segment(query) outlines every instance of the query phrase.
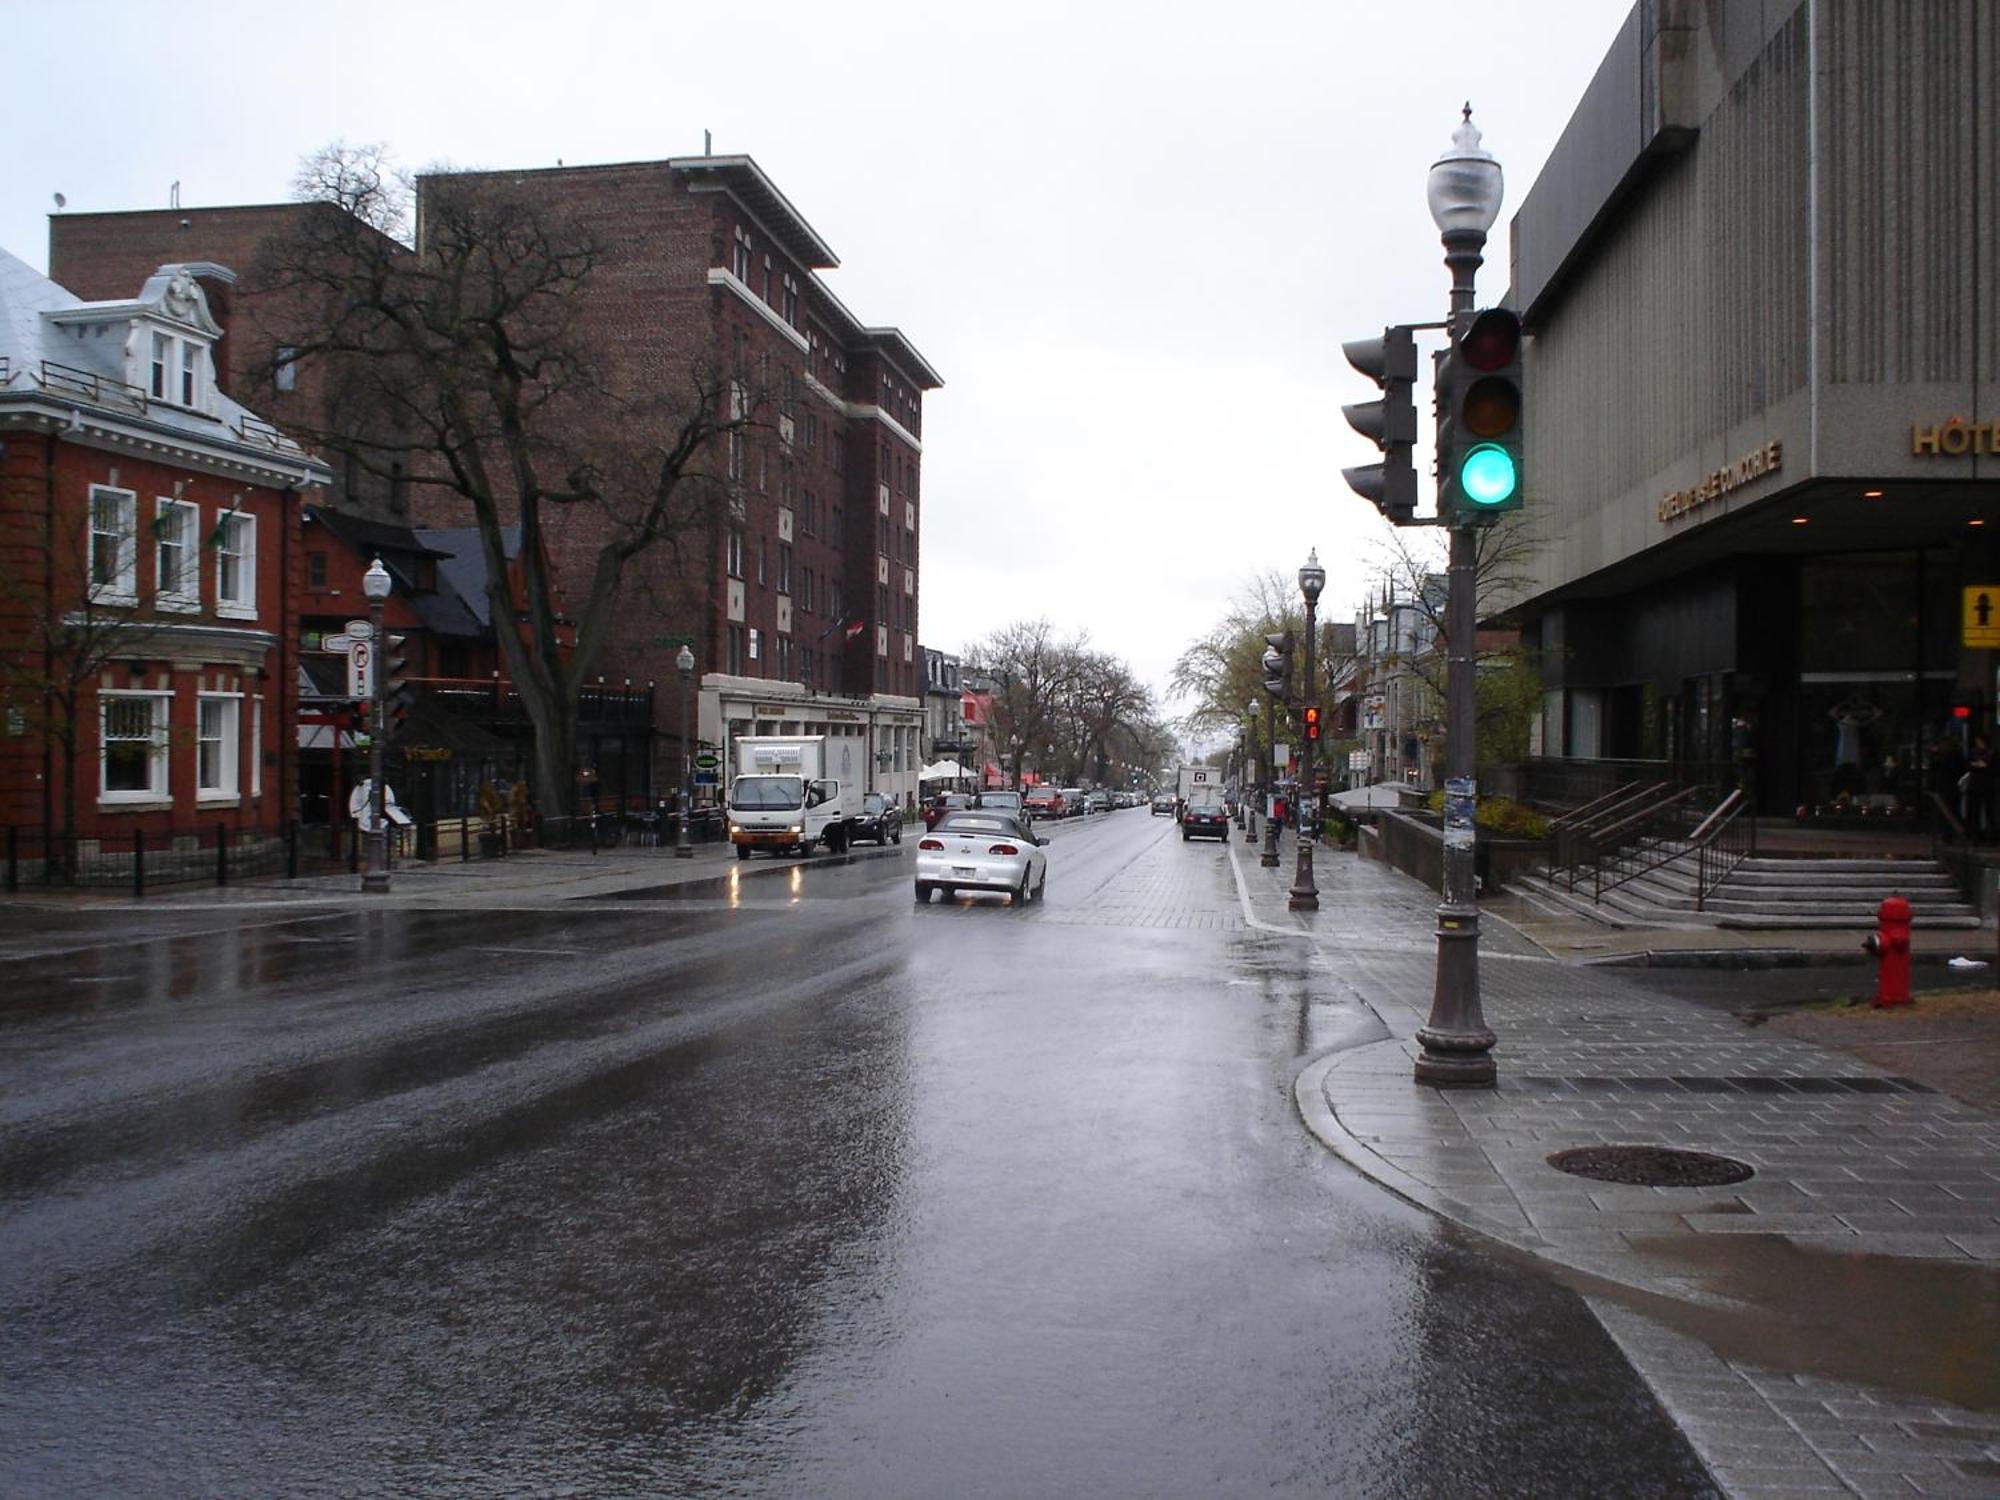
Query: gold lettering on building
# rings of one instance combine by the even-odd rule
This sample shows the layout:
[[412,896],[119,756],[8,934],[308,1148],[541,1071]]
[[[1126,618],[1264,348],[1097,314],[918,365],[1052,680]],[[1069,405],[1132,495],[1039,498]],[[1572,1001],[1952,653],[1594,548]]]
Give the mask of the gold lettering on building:
[[1661,523],[1669,522],[1709,504],[1750,483],[1782,468],[1782,444],[1775,439],[1744,456],[1710,473],[1690,487],[1668,493],[1658,503],[1657,514]]
[[1968,422],[1956,416],[1944,422],[1930,425],[1911,424],[1911,451],[1914,456],[1959,456],[1987,454],[2000,454],[2000,422]]

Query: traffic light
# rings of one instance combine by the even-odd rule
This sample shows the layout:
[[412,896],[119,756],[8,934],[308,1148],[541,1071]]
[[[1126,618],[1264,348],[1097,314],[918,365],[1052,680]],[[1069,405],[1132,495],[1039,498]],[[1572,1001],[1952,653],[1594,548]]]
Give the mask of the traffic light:
[[1316,705],[1307,705],[1304,711],[1305,737],[1309,742],[1317,742],[1320,738],[1320,708]]
[[1524,494],[1522,330],[1519,315],[1501,307],[1481,310],[1438,358],[1436,377],[1440,518],[1453,525],[1484,524],[1496,513],[1521,509]]
[[391,740],[403,732],[416,690],[407,679],[408,661],[405,635],[387,634],[381,665],[386,674],[382,685],[385,732]]
[[1289,701],[1291,669],[1290,660],[1294,642],[1292,634],[1289,630],[1266,634],[1267,650],[1263,653],[1264,685],[1274,704]]
[[1410,523],[1418,494],[1413,458],[1417,419],[1414,398],[1417,363],[1413,329],[1407,325],[1386,327],[1379,338],[1346,342],[1341,346],[1349,363],[1383,389],[1383,399],[1343,406],[1343,414],[1354,429],[1374,442],[1384,455],[1382,463],[1343,469],[1343,476],[1350,487],[1369,500],[1395,525]]

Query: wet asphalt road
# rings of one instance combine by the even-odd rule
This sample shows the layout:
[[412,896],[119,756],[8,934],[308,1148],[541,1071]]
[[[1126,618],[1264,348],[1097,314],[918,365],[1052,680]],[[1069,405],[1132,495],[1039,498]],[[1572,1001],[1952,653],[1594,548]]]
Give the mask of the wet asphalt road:
[[1448,1232],[1351,1173],[1305,1135],[1289,1091],[1304,1060],[1376,1032],[1294,941],[1242,929],[1225,854],[1135,810],[1055,832],[1046,907],[912,906],[908,855],[769,870],[760,862],[702,886],[559,909],[460,912],[142,912],[59,920],[0,911],[0,1494],[40,1494],[1569,1495],[1708,1493],[1693,1456],[1575,1295]]

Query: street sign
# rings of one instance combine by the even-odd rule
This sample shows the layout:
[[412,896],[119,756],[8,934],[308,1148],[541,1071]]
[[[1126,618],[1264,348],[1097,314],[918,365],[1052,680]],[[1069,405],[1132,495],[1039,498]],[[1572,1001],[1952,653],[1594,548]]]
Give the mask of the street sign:
[[373,690],[373,667],[374,649],[372,641],[360,638],[353,638],[346,653],[348,665],[348,697],[359,699],[371,697]]
[[719,776],[717,770],[697,770],[692,777],[692,783],[697,786],[714,786],[719,784]]
[[353,620],[346,623],[344,630],[347,637],[358,640],[367,640],[372,638],[373,632],[371,622],[364,620]]
[[2000,648],[2000,585],[1973,585],[1963,589],[1962,646],[1971,649]]
[[1292,757],[1290,744],[1280,742],[1273,747],[1273,760],[1276,767],[1280,770],[1289,769]]
[[694,764],[697,769],[712,771],[718,769],[720,765],[720,757],[710,753],[701,753],[694,758]]

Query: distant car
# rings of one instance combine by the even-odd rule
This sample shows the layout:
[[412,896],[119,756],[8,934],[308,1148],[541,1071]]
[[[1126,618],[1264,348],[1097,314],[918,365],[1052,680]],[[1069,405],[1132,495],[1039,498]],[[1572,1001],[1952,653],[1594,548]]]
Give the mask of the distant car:
[[863,795],[861,812],[854,822],[851,835],[853,840],[873,842],[878,845],[899,844],[902,834],[903,820],[901,808],[884,793],[870,792]]
[[1025,807],[1023,793],[1011,790],[988,790],[975,794],[973,804],[975,809],[1007,812],[1024,817],[1032,816]]
[[1113,811],[1112,793],[1104,789],[1096,789],[1086,793],[1086,810],[1093,813]]
[[1186,841],[1197,836],[1211,836],[1224,841],[1228,840],[1229,818],[1224,801],[1218,789],[1203,787],[1196,788],[1183,807],[1180,822],[1182,840]]
[[1174,816],[1176,809],[1176,798],[1172,792],[1161,792],[1153,797],[1151,803],[1151,811],[1152,815],[1164,814],[1170,817]]
[[1064,816],[1081,816],[1089,810],[1086,795],[1081,788],[1062,788],[1062,794],[1064,805]]
[[1032,818],[1062,818],[1066,811],[1063,794],[1059,788],[1043,785],[1031,788],[1024,794],[1024,805]]
[[941,793],[936,795],[924,806],[923,817],[927,829],[934,827],[940,818],[950,812],[969,808],[973,802],[970,794],[958,793]]
[[1017,908],[1043,896],[1048,866],[1042,842],[1020,818],[1004,812],[974,809],[949,812],[917,844],[914,886],[915,901],[927,905],[934,891],[950,902],[961,890],[1008,894]]

